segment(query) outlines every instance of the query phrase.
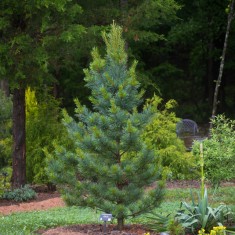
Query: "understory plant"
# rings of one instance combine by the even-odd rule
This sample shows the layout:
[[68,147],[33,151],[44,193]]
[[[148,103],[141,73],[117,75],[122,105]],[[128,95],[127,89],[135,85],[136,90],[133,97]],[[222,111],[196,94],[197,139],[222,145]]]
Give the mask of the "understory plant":
[[28,201],[32,199],[35,199],[37,195],[35,191],[28,186],[30,185],[26,185],[19,188],[11,190],[5,191],[2,196],[2,198],[8,200],[12,200],[18,202]]
[[106,45],[106,54],[103,59],[99,53],[97,48],[93,49],[92,54],[93,60],[90,65],[89,69],[85,70],[85,80],[87,83],[87,87],[91,89],[91,95],[90,99],[93,106],[93,110],[89,110],[86,106],[82,106],[78,100],[76,100],[75,118],[73,118],[64,111],[64,117],[63,121],[72,140],[76,149],[72,151],[64,146],[55,145],[55,158],[51,162],[50,166],[52,179],[60,186],[64,198],[69,205],[78,205],[88,207],[95,208],[107,213],[110,213],[117,219],[119,231],[123,228],[125,219],[129,217],[133,217],[150,211],[159,205],[163,196],[163,183],[157,186],[148,190],[146,188],[154,183],[158,178],[161,169],[156,162],[157,157],[152,149],[143,142],[141,135],[145,127],[149,122],[156,111],[150,103],[141,108],[142,112],[138,112],[138,108],[141,103],[143,92],[139,91],[140,85],[136,77],[136,68],[137,64],[135,61],[129,69],[128,66],[127,55],[125,51],[125,43],[122,37],[122,28],[113,24],[110,33],[102,35]]
[[[235,120],[231,120],[227,118],[223,115],[217,115],[212,121],[212,126],[211,133],[211,137],[203,141],[204,149],[204,162],[205,176],[211,183],[214,188],[218,187],[222,180],[231,180],[235,179],[235,124]],[[196,142],[193,146],[193,152],[196,157],[199,156],[199,148],[200,142]]]
[[50,95],[48,90],[44,89],[42,94],[39,95],[39,92],[28,87],[26,91],[26,142],[27,146],[26,153],[27,154],[26,163],[27,183],[41,183],[48,184],[49,182],[48,176],[46,172],[47,162],[46,155],[44,149],[46,148],[49,152],[53,150],[53,141],[64,139],[63,138],[66,134],[64,126],[60,123],[61,116],[61,112],[59,106],[59,102],[55,98]]

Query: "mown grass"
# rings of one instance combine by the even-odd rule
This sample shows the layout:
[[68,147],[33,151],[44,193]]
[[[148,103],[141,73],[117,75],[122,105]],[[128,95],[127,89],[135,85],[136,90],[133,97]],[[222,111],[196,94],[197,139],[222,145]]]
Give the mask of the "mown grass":
[[[17,213],[7,216],[2,216],[0,219],[0,235],[26,235],[35,233],[37,230],[61,226],[76,224],[82,224],[99,223],[100,212],[94,210],[77,207],[68,207],[64,208],[53,209],[46,211],[37,211],[31,212]],[[180,207],[180,203],[185,200],[190,202],[191,198],[190,193],[190,189],[173,189],[167,190],[164,201],[159,208],[156,209],[157,213],[165,215],[173,213],[177,211]],[[211,206],[216,206],[222,203],[227,205],[231,207],[234,212],[235,210],[235,187],[225,187],[217,190],[213,196],[213,190],[209,189],[209,200]],[[140,217],[127,221],[127,223],[143,223],[147,221],[147,216],[145,215],[140,216]],[[200,189],[193,189],[192,192],[195,197],[200,190]]]
[[93,210],[89,209],[85,209],[77,207],[66,207],[64,208],[59,208],[46,211],[39,211],[19,213],[15,213],[8,216],[4,216],[0,218],[0,235],[10,235],[29,234],[29,232],[38,231],[36,230],[50,228],[65,225],[77,224],[98,223],[98,219],[99,215]]

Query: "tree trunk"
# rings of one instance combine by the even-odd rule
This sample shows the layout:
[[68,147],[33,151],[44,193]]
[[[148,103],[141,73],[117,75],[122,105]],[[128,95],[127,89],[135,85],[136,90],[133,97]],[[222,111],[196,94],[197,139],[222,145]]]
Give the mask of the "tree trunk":
[[[212,115],[211,119],[213,120],[215,116],[217,113],[218,98],[219,88],[221,83],[224,66],[225,57],[227,48],[229,32],[230,32],[231,23],[234,17],[234,2],[235,0],[232,0],[229,6],[229,10],[227,26],[226,31],[224,43],[223,50],[222,54],[221,59],[220,65],[218,78],[216,82],[216,87],[215,87],[213,103],[212,111]],[[212,126],[212,121],[210,126],[211,128]]]
[[118,222],[117,226],[119,231],[122,231],[124,226],[124,219],[122,218],[118,218],[117,221]]
[[12,183],[12,187],[14,188],[18,188],[25,185],[26,181],[26,141],[25,120],[25,90],[24,88],[20,88],[18,89],[14,89],[13,94],[13,164]]

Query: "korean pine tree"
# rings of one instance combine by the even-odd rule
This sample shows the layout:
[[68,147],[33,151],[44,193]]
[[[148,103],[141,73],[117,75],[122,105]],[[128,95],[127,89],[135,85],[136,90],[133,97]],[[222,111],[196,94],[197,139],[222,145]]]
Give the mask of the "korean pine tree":
[[106,46],[106,55],[102,59],[96,47],[92,52],[93,61],[91,63],[89,69],[85,69],[85,80],[87,83],[87,87],[91,89],[91,95],[90,99],[93,106],[93,111],[80,104],[78,100],[75,101],[76,105],[75,114],[77,121],[64,112],[64,122],[67,128],[68,132],[74,143],[75,151],[71,151],[67,148],[57,144],[55,152],[55,160],[50,163],[51,175],[57,184],[62,188],[62,192],[66,201],[69,205],[75,205],[86,206],[99,209],[104,212],[112,214],[117,220],[119,229],[122,229],[126,218],[139,215],[149,211],[159,205],[163,195],[163,185],[161,184],[150,190],[145,189],[157,180],[159,168],[156,163],[156,157],[153,151],[146,146],[141,138],[141,134],[145,125],[150,121],[154,111],[152,105],[147,105],[143,107],[141,112],[137,112],[137,107],[141,104],[142,94],[139,90],[140,85],[136,78],[135,70],[136,66],[136,61],[128,70],[127,63],[127,55],[125,51],[125,43],[122,37],[122,28],[113,24],[109,33],[104,33],[103,36]]

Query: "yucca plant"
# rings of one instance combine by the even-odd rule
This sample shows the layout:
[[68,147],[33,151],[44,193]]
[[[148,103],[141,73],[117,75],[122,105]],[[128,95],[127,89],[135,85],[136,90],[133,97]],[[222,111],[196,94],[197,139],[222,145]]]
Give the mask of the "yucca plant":
[[229,208],[225,205],[221,205],[216,208],[213,208],[209,206],[208,201],[208,197],[207,190],[205,187],[205,191],[203,197],[201,197],[198,193],[198,203],[195,203],[195,201],[192,194],[192,204],[186,203],[188,202],[182,202],[180,206],[184,208],[183,209],[178,211],[176,215],[176,219],[183,224],[181,225],[191,232],[194,233],[201,229],[205,229],[207,232],[211,230],[214,226],[221,225],[223,224],[225,220],[231,212]]
[[231,215],[231,210],[225,205],[221,205],[216,208],[209,207],[207,188],[205,187],[204,164],[203,149],[203,145],[201,142],[200,147],[200,155],[201,177],[201,191],[198,195],[198,203],[195,202],[192,192],[191,191],[192,204],[185,202],[180,203],[182,209],[178,211],[176,215],[176,219],[180,222],[185,229],[193,233],[197,233],[198,230],[203,229],[208,232],[218,225],[222,225],[230,213]]

